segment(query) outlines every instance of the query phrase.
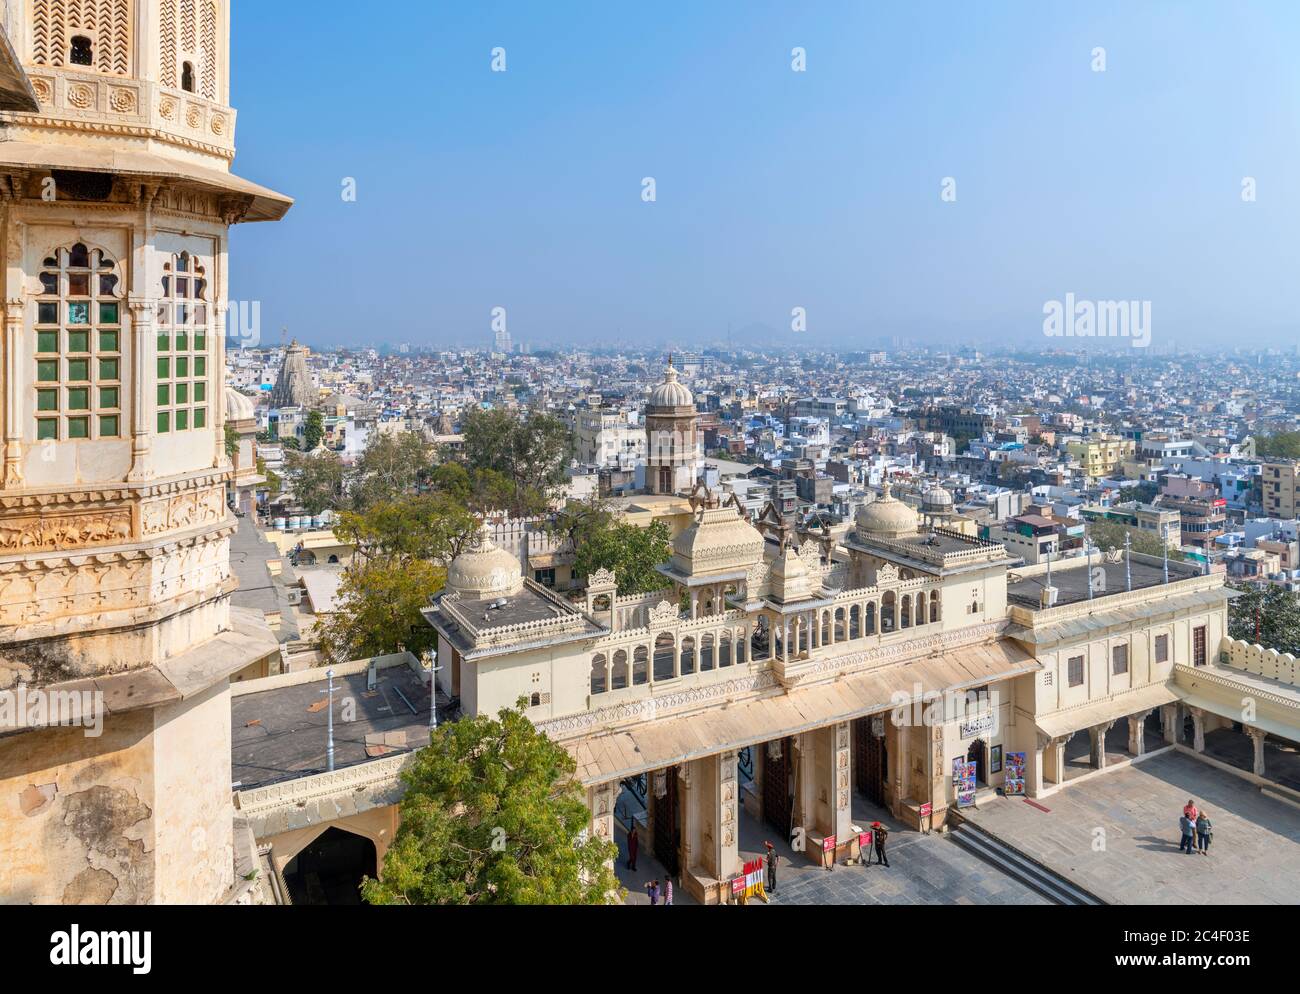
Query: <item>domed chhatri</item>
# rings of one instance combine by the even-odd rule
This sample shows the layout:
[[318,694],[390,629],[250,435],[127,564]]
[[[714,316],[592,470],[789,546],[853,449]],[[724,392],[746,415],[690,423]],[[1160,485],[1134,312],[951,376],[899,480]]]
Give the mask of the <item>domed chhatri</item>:
[[887,477],[883,483],[881,497],[863,506],[856,515],[855,528],[859,538],[893,539],[916,535],[919,525],[917,513],[906,503],[893,497],[891,485]]
[[496,546],[491,537],[489,525],[484,523],[466,548],[454,558],[448,569],[446,589],[463,599],[482,599],[513,596],[523,589],[522,569],[519,561],[507,551]]
[[922,504],[923,513],[941,513],[952,512],[954,505],[954,501],[950,492],[940,484],[936,484],[924,494]]
[[664,380],[653,389],[648,400],[648,406],[655,409],[694,408],[694,399],[691,391],[679,381],[677,370],[673,366],[670,358],[664,374]]

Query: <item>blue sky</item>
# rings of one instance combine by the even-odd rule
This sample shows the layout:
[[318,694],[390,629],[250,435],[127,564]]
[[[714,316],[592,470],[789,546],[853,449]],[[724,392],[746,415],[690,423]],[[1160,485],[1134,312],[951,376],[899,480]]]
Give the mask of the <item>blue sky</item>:
[[[1062,298],[1151,300],[1156,345],[1295,344],[1300,337],[1300,3],[1154,2],[760,2],[393,2],[368,8],[337,1],[242,2],[232,5],[233,100],[239,112],[237,172],[298,199],[285,222],[240,226],[233,241],[231,298],[262,301],[263,341],[278,342],[281,329],[316,346],[403,341],[481,347],[491,342],[490,310],[504,306],[514,341],[533,345],[651,343],[682,347],[753,341],[852,347],[895,343],[1040,345],[1044,302]],[[789,333],[793,307],[806,308],[807,332]],[[793,47],[806,49],[807,71],[790,71]],[[655,177],[657,201],[642,202],[642,177]],[[494,47],[505,48],[507,72],[490,71]],[[356,203],[341,198],[344,177],[357,180]],[[1242,202],[1242,178],[1255,179],[1256,201]],[[955,180],[956,202],[940,199],[945,176]],[[1105,72],[1092,71],[1093,48],[1105,48]]]

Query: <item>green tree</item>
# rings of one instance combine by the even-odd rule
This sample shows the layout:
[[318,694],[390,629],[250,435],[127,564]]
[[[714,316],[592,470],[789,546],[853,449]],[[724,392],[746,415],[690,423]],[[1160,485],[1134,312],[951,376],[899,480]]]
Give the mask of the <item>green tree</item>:
[[1263,589],[1252,586],[1234,587],[1239,593],[1229,604],[1229,633],[1231,637],[1300,656],[1300,599],[1282,587],[1271,585]]
[[314,450],[320,443],[324,434],[324,418],[321,410],[311,410],[307,416],[303,432],[303,449],[309,452]]
[[1281,459],[1300,459],[1300,432],[1288,432],[1284,431],[1269,435],[1259,435],[1255,440],[1255,449],[1258,457]]
[[289,486],[297,501],[308,514],[317,515],[326,509],[339,509],[343,504],[346,488],[346,472],[341,460],[334,453],[326,452],[316,454],[288,452],[286,456],[285,471]]
[[372,904],[425,905],[593,905],[613,903],[623,896],[609,863],[618,856],[615,844],[582,834],[590,819],[571,755],[525,718],[522,699],[517,709],[502,709],[496,719],[486,715],[463,719],[440,727],[403,776],[407,789],[400,806],[400,826],[384,860],[382,880],[366,879],[361,887],[365,900]]
[[557,494],[566,477],[564,471],[572,454],[573,442],[568,427],[556,417],[540,412],[533,412],[521,417],[504,410],[469,410],[462,419],[465,462],[470,471],[489,471],[501,474],[510,486],[509,502],[502,508],[517,517],[534,514]]
[[445,566],[460,550],[464,543],[477,530],[478,522],[463,501],[440,491],[426,494],[407,495],[396,500],[375,504],[360,512],[344,511],[334,529],[338,538],[354,546],[358,554],[368,559],[375,558],[427,560]]
[[669,530],[666,522],[656,521],[644,528],[622,522],[615,523],[589,534],[576,549],[574,568],[579,575],[589,576],[600,568],[615,570],[619,595],[643,593],[665,588],[670,582],[654,568],[670,557]]
[[547,531],[555,538],[566,540],[574,550],[581,548],[590,537],[606,530],[613,524],[613,515],[607,500],[594,495],[586,499],[569,501],[548,520]]
[[383,557],[371,559],[356,558],[344,571],[337,598],[337,611],[324,617],[316,629],[323,665],[393,653],[406,649],[418,654],[436,645],[436,633],[420,613],[430,597],[443,588],[446,570],[426,560]]
[[[1117,521],[1109,520],[1097,520],[1087,523],[1087,535],[1098,548],[1103,549],[1125,550],[1125,535],[1131,540],[1131,551],[1155,557],[1162,557],[1163,543],[1156,533],[1131,527]],[[1168,555],[1169,560],[1181,560],[1185,558],[1183,553],[1178,549],[1170,548]]]
[[228,422],[224,424],[224,447],[227,457],[233,461],[238,451],[239,445],[239,436],[233,425]]
[[373,434],[355,467],[352,491],[354,509],[361,510],[375,504],[395,501],[406,495],[413,494],[427,484],[433,473],[434,446],[418,434],[411,432],[392,433]]

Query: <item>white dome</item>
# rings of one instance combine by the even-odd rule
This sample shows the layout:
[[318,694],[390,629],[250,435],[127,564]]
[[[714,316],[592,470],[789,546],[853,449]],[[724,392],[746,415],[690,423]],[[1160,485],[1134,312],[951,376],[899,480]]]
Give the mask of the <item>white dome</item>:
[[483,599],[517,594],[523,587],[522,569],[519,561],[507,551],[497,547],[491,538],[488,526],[484,524],[470,543],[451,563],[447,571],[446,589],[465,599]]
[[855,521],[855,529],[860,538],[898,538],[916,534],[919,526],[918,516],[910,506],[892,496],[890,483],[886,477],[880,498],[865,505],[858,512]]
[[933,488],[926,492],[923,497],[923,510],[927,512],[944,512],[953,510],[954,502],[952,495],[941,485],[936,484]]
[[654,408],[665,408],[694,407],[694,400],[693,395],[687,387],[679,382],[677,372],[673,367],[670,360],[665,372],[665,379],[651,391],[647,406]]
[[225,390],[226,414],[226,420],[233,422],[255,419],[255,406],[251,398],[228,386]]

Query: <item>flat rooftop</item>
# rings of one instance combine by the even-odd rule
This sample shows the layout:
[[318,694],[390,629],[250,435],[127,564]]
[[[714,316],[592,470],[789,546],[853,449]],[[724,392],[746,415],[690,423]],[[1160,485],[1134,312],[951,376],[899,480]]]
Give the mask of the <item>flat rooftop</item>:
[[[327,771],[327,682],[323,668],[318,681],[232,697],[232,780],[246,789]],[[409,751],[429,744],[429,693],[419,675],[403,664],[379,670],[376,690],[366,691],[367,672],[334,678],[334,736],[336,769],[399,752]]]
[[527,623],[554,620],[579,625],[582,633],[593,635],[601,634],[602,628],[589,622],[577,607],[559,602],[526,583],[517,594],[505,597],[496,596],[482,599],[458,599],[451,601],[439,600],[439,607],[447,621],[456,623],[439,625],[445,637],[450,640],[458,651],[466,652],[475,646],[473,635],[458,624],[465,620],[481,633],[489,633],[495,629]]
[[[1069,566],[1059,568],[1054,564],[1051,576],[1052,585],[1058,589],[1057,606],[1088,600],[1089,571],[1082,558],[1071,559]],[[1094,581],[1093,598],[1128,591],[1125,562],[1110,563],[1094,555],[1092,566]],[[1041,593],[1047,584],[1046,572],[1008,582],[1007,592],[1010,603],[1033,608],[1041,608]],[[1139,590],[1158,586],[1164,583],[1163,566],[1135,560],[1131,564],[1132,590]],[[1200,569],[1180,561],[1169,562],[1169,581],[1173,582],[1201,575]]]

